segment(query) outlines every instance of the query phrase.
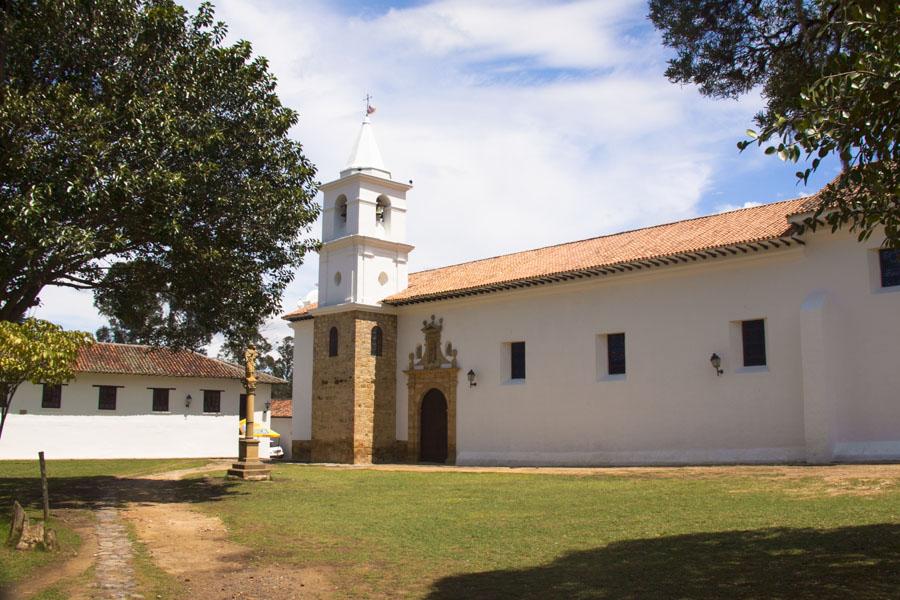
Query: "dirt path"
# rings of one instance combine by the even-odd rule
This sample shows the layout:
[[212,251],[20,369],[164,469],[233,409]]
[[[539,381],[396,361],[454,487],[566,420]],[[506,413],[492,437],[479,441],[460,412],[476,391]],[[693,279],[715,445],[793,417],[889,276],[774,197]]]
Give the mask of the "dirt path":
[[[336,590],[330,582],[330,573],[325,569],[289,568],[263,564],[253,560],[251,549],[229,540],[225,526],[217,517],[206,515],[192,508],[190,504],[160,501],[133,503],[121,514],[134,525],[138,538],[147,547],[155,564],[164,571],[180,580],[185,588],[184,597],[199,600],[245,599],[254,598],[273,600],[301,598],[328,598]],[[174,481],[189,475],[223,470],[229,463],[216,462],[201,468],[157,474],[140,478],[149,481],[169,480]]]

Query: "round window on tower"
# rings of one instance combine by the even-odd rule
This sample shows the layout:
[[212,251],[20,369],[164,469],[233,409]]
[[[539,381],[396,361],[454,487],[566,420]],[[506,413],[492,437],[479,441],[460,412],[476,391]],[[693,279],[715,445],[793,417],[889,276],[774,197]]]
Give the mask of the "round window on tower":
[[378,277],[378,280],[379,284],[383,286],[387,284],[389,278],[386,272],[381,272]]
[[342,278],[342,276],[340,272],[336,272],[334,276],[334,282],[336,286],[339,286],[341,282]]

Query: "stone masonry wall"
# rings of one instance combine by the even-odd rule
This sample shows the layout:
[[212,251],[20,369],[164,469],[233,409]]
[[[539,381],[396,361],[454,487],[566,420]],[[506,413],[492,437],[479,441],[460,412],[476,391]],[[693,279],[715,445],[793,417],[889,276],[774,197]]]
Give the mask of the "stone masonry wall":
[[[311,457],[313,462],[362,463],[392,460],[395,439],[396,403],[396,316],[376,313],[353,311],[349,312],[317,316],[314,321],[312,420],[312,440]],[[371,331],[376,324],[383,330],[383,351],[380,357],[371,356]],[[338,356],[328,357],[329,330],[333,327],[338,327]]]

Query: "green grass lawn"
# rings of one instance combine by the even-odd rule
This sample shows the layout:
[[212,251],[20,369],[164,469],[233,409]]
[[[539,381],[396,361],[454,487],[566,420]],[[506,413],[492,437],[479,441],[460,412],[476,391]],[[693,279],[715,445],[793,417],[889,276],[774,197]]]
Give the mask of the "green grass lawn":
[[[36,569],[58,560],[77,549],[81,542],[79,536],[63,521],[51,518],[51,527],[57,531],[61,547],[60,553],[48,553],[40,551],[18,552],[4,545],[10,526],[10,517],[13,500],[18,500],[26,509],[30,517],[42,519],[39,464],[37,460],[16,460],[12,461],[0,461],[0,536],[0,589],[25,577]],[[51,512],[59,508],[77,509],[80,503],[91,500],[104,488],[112,477],[142,475],[156,472],[201,466],[208,461],[202,459],[192,460],[60,460],[47,462],[51,508]]]
[[582,476],[447,472],[397,472],[335,469],[287,465],[278,468],[272,483],[241,483],[217,501],[196,506],[223,518],[236,541],[254,547],[261,562],[328,568],[341,596],[470,598],[896,598],[900,588],[900,487],[896,478],[878,482],[849,480],[836,487],[821,477],[799,477],[737,469],[728,474],[689,477],[644,475]]

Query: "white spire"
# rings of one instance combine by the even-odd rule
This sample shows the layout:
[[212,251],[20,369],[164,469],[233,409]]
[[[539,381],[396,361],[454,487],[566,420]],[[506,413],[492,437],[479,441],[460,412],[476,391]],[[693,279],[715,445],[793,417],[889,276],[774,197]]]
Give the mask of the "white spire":
[[357,172],[362,172],[390,179],[391,175],[386,169],[375,139],[370,119],[367,115],[363,120],[361,128],[347,163],[339,176],[344,177]]

